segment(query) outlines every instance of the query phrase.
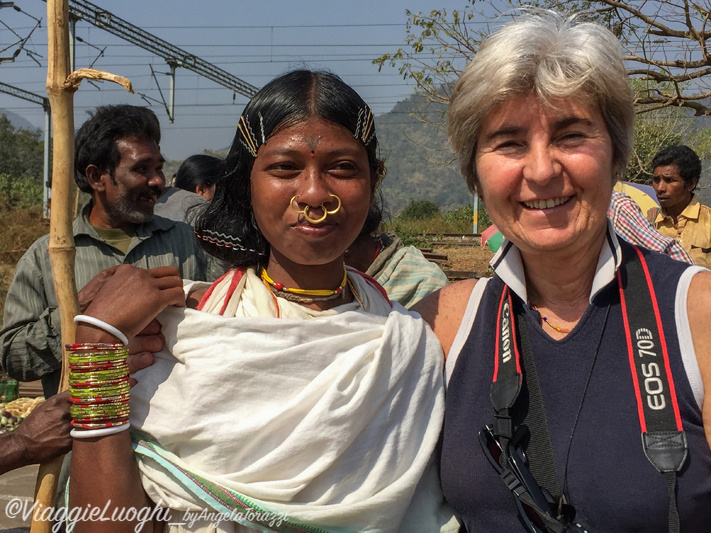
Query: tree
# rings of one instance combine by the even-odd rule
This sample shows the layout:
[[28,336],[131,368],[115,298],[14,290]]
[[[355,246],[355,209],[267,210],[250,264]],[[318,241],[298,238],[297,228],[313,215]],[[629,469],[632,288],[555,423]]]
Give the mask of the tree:
[[15,128],[5,115],[0,115],[0,173],[16,179],[30,178],[40,185],[43,173],[43,143],[40,139],[40,130],[33,131]]
[[431,218],[440,215],[440,207],[435,203],[428,200],[417,200],[410,199],[407,205],[400,213],[398,217],[404,220],[419,220]]
[[[584,12],[586,16],[609,27],[620,39],[627,52],[625,57],[630,76],[642,82],[636,103],[638,113],[675,106],[692,109],[696,116],[711,115],[711,105],[706,101],[711,95],[711,56],[707,44],[711,34],[708,24],[711,17],[711,3],[686,0],[635,0],[622,2],[613,0],[577,1],[541,0],[534,5],[566,12]],[[522,5],[531,6],[531,2],[508,1],[503,8],[493,1],[463,0],[463,9],[449,12],[435,9],[428,14],[408,12],[406,47],[392,54],[386,54],[375,60],[381,68],[387,64],[397,67],[402,75],[415,81],[419,90],[433,101],[447,104],[453,83],[476,52],[480,42],[491,30],[510,19]]]
[[[652,156],[661,148],[683,142],[695,149],[703,160],[711,157],[711,134],[694,127],[688,110],[693,110],[694,116],[711,115],[711,105],[704,100],[711,96],[708,85],[711,81],[711,53],[707,50],[706,39],[711,38],[711,30],[707,30],[707,21],[711,15],[711,6],[685,0],[642,0],[622,2],[611,0],[560,2],[556,0],[541,0],[535,3],[538,7],[551,8],[564,12],[579,13],[609,27],[618,37],[627,51],[626,62],[636,95],[635,108],[637,112],[635,148],[624,179],[647,182],[652,178],[648,166]],[[485,36],[520,12],[524,2],[510,0],[502,7],[493,1],[463,0],[463,9],[454,11],[434,10],[426,14],[407,11],[408,19],[405,47],[392,54],[385,54],[374,61],[381,69],[387,65],[397,68],[404,78],[414,80],[417,91],[433,103],[448,104],[453,86]],[[422,120],[443,126],[443,115],[419,114]]]

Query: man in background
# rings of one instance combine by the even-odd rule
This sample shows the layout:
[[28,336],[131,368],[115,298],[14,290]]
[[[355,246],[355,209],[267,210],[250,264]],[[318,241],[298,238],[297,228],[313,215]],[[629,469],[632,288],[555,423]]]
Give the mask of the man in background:
[[686,146],[680,145],[666,148],[657,153],[652,162],[654,178],[653,183],[661,209],[654,220],[655,226],[662,234],[674,238],[686,249],[697,264],[706,267],[711,266],[711,208],[701,205],[693,192],[698,184],[702,168],[700,159],[694,151]]
[[[75,180],[80,190],[91,194],[91,199],[74,222],[73,231],[76,249],[75,274],[80,310],[86,309],[102,282],[102,278],[92,279],[103,270],[108,277],[117,265],[128,264],[143,268],[173,266],[178,268],[183,278],[195,280],[212,280],[216,276],[209,274],[206,256],[196,245],[193,231],[188,225],[154,215],[154,205],[166,186],[163,171],[164,159],[160,151],[160,127],[156,115],[147,108],[124,105],[99,107],[77,132],[75,139]],[[6,372],[17,380],[28,381],[41,379],[46,398],[57,392],[59,382],[62,350],[59,313],[47,247],[50,237],[44,236],[37,240],[20,259],[6,299],[3,328],[0,332],[0,359]]]

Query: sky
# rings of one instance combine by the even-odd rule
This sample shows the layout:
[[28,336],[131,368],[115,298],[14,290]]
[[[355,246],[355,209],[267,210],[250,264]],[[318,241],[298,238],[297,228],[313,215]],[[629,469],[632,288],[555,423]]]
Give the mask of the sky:
[[[405,45],[407,11],[427,13],[435,9],[463,9],[464,0],[278,0],[231,1],[227,0],[93,0],[93,4],[148,32],[209,62],[259,88],[276,76],[299,67],[326,69],[336,73],[357,90],[377,115],[389,111],[395,104],[413,93],[413,83],[402,79],[396,68],[386,67],[380,73],[371,60]],[[150,106],[160,119],[163,136],[162,149],[166,159],[181,159],[206,150],[220,150],[229,146],[247,98],[185,69],[177,69],[175,122],[171,125],[163,104],[157,82],[167,102],[169,89],[168,67],[163,59],[118,38],[84,20],[77,22],[76,68],[91,66],[130,78],[137,94],[126,93],[119,85],[105,82],[93,84],[84,82],[74,98],[76,128],[87,119],[87,111],[99,105],[123,103]],[[45,96],[47,54],[46,5],[42,0],[15,0],[21,12],[8,7],[0,8],[0,58],[11,56],[17,48],[16,42],[30,33],[37,23],[41,21],[14,62],[0,62],[0,81],[38,95]],[[0,107],[22,116],[38,128],[43,128],[44,114],[41,106],[0,92]]]

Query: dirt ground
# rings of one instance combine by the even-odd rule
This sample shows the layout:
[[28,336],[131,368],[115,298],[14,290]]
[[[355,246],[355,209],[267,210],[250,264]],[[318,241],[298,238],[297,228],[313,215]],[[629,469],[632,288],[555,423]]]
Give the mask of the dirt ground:
[[447,261],[440,264],[443,270],[455,271],[476,272],[479,277],[489,276],[488,270],[489,266],[489,262],[493,255],[487,247],[482,248],[478,246],[467,246],[447,245],[445,246],[433,246],[433,253],[447,255]]

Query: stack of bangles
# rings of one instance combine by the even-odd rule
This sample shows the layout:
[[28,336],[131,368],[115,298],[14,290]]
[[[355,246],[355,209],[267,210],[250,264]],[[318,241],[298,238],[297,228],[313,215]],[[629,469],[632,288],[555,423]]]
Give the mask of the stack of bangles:
[[[70,435],[75,438],[88,438],[99,437],[121,432],[129,428],[130,401],[129,384],[128,352],[125,344],[97,343],[67,344],[68,360],[70,373],[69,380],[71,399],[72,430]],[[75,318],[75,322],[86,322],[81,315]]]

